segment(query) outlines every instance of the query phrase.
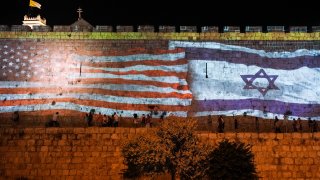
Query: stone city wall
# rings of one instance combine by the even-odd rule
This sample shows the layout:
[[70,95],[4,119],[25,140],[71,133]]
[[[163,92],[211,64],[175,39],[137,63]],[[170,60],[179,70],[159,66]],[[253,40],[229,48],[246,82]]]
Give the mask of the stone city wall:
[[[121,153],[121,143],[130,137],[149,130],[145,128],[36,128],[0,128],[0,179],[78,179],[122,179],[122,171],[125,167]],[[247,144],[252,145],[252,150],[259,177],[263,179],[320,179],[320,133],[291,133],[285,134],[263,133],[210,133],[198,132],[201,139],[211,144],[215,145],[222,140],[226,138],[232,140],[239,140]]]

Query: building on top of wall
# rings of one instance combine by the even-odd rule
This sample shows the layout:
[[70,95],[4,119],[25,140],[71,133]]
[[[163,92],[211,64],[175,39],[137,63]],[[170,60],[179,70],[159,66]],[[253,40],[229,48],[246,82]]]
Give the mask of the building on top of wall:
[[25,14],[23,22],[23,26],[29,26],[32,30],[35,27],[42,26],[46,26],[46,19],[40,17],[42,16],[38,15],[37,17],[29,17],[26,15]]
[[93,28],[93,26],[85,20],[84,19],[80,19],[78,20],[74,23],[71,26],[71,31],[76,32],[92,32]]
[[[46,26],[46,19],[41,17],[39,11],[36,11],[41,9],[41,4],[35,1],[30,0],[28,14],[24,16],[23,24],[21,25],[26,26],[27,26],[31,28],[31,30],[35,28],[33,27]],[[23,29],[22,27],[21,29]]]
[[78,11],[79,15],[78,19],[75,23],[71,24],[71,31],[76,32],[92,32],[93,30],[93,26],[81,17],[81,13],[83,12],[81,8],[78,8],[77,13]]

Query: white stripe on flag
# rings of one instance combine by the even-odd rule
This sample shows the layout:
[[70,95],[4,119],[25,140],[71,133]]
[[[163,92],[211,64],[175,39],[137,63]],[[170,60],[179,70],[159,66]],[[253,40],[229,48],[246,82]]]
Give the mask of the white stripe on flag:
[[[127,110],[104,108],[92,106],[88,106],[80,105],[72,103],[57,102],[55,105],[47,104],[40,104],[21,106],[3,106],[1,107],[1,111],[2,113],[18,111],[30,111],[51,110],[73,110],[83,112],[88,112],[92,109],[93,109],[97,110],[94,112],[98,113],[107,114],[112,114],[116,112],[122,116],[125,117],[133,117],[134,112],[135,113],[139,115],[146,114],[150,113],[150,111],[145,111]],[[170,112],[166,112],[168,114],[172,113],[173,115],[183,117],[187,117],[187,112],[185,111],[174,111]]]
[[[93,89],[99,89],[124,91],[143,92],[153,92],[166,93],[170,93],[174,92],[182,94],[191,94],[191,90],[179,90],[168,87],[160,87],[149,85],[137,85],[125,84],[127,85],[119,84],[89,84],[81,85],[77,84],[73,85],[67,84],[69,85],[63,85],[63,88],[72,88]],[[12,81],[4,81],[0,83],[0,88],[13,88],[11,89],[20,88],[54,88],[61,87],[61,84],[45,83],[40,82]]]
[[187,72],[188,70],[188,65],[186,64],[182,65],[166,66],[153,66],[139,65],[122,68],[108,68],[96,67],[86,66],[82,66],[83,69],[87,69],[102,70],[115,72],[119,72],[136,71],[141,71],[160,70],[170,72]]
[[188,85],[187,81],[185,79],[181,79],[175,76],[167,76],[151,77],[144,75],[117,75],[105,73],[81,73],[81,77],[80,74],[73,74],[69,75],[69,78],[71,79],[75,79],[82,78],[80,79],[92,78],[96,78],[115,79],[117,78],[129,80],[135,80],[152,81],[170,83],[178,83],[182,85]]
[[302,56],[319,56],[320,54],[320,50],[314,50],[300,49],[293,52],[267,52],[263,50],[259,50],[243,47],[242,46],[228,45],[220,43],[212,42],[197,42],[177,41],[170,41],[169,44],[169,49],[174,49],[178,47],[191,48],[203,48],[214,49],[223,50],[238,51],[256,54],[260,55],[261,57],[276,58],[292,58]]
[[180,52],[182,53],[173,53],[156,55],[150,54],[140,54],[136,55],[116,56],[90,56],[73,54],[71,57],[73,59],[78,61],[97,62],[123,62],[136,61],[151,60],[170,61],[174,61],[180,59],[185,58],[185,52]]
[[30,99],[52,99],[73,98],[83,100],[93,100],[109,102],[117,103],[134,104],[144,104],[165,105],[176,105],[187,106],[191,105],[191,99],[168,98],[137,98],[118,96],[102,95],[98,94],[78,93],[66,93],[61,95],[57,94],[45,93],[41,93],[37,94],[0,94],[0,100],[9,100]]

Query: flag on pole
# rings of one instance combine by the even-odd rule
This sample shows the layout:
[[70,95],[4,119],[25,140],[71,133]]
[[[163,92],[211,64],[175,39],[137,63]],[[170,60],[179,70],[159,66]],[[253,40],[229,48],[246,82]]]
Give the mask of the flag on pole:
[[31,0],[30,1],[29,6],[31,7],[35,7],[41,9],[41,4],[35,1]]

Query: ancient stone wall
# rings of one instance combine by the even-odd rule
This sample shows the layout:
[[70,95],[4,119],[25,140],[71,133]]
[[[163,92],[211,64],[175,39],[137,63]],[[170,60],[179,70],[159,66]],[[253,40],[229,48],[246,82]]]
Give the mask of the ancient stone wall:
[[[149,130],[145,128],[37,128],[0,128],[0,179],[15,179],[19,178],[34,179],[122,179],[122,169],[125,168],[121,154],[121,143],[129,137]],[[263,133],[258,134],[256,133],[202,133],[198,135],[208,143],[215,144],[224,139],[238,140],[248,144],[252,145],[252,150],[255,156],[255,162],[260,179],[320,179],[320,133],[295,133],[285,134]]]
[[100,113],[110,115],[115,112],[125,117],[132,117],[136,113],[139,117],[143,114],[153,113],[154,117],[159,118],[162,113],[168,115],[172,113],[178,116],[237,115],[248,115],[271,119],[277,116],[281,119],[286,111],[291,111],[292,119],[297,117],[319,119],[319,109],[318,94],[320,93],[318,73],[320,48],[319,33],[283,33],[279,32],[269,33],[191,33],[187,32],[181,33],[126,32],[120,33],[101,32],[0,32],[0,60],[1,64],[0,75],[0,98],[1,102],[0,117],[5,118],[11,117],[13,112],[18,111],[22,114],[39,116],[40,115],[52,116],[57,111],[62,116],[82,117],[92,109],[96,109],[96,114]]

